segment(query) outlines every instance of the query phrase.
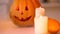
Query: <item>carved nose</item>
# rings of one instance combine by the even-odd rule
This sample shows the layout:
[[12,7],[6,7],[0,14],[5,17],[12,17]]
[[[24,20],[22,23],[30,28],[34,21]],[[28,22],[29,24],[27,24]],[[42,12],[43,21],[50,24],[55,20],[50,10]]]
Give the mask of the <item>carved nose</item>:
[[16,10],[19,11],[19,6],[18,7],[17,5]]
[[20,14],[23,15],[23,12]]

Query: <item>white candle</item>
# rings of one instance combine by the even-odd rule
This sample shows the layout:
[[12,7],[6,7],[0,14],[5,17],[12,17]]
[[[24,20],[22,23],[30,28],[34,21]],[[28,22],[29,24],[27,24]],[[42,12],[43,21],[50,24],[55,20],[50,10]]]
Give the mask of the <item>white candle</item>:
[[38,7],[40,8],[36,8],[36,11],[34,21],[35,30],[35,34],[47,34],[48,32],[48,28],[47,30],[48,26],[47,28],[48,22],[48,17],[46,16],[44,16],[45,11],[44,8]]

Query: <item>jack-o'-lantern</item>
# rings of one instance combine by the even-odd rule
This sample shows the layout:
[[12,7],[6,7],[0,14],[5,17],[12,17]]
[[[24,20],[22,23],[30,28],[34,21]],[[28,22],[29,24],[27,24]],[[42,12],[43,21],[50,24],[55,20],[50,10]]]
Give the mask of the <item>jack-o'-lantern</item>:
[[48,20],[48,31],[52,34],[54,34],[58,32],[59,30],[59,22],[57,20],[50,18]]
[[22,27],[23,26],[24,27],[33,26],[34,22],[34,18],[35,14],[34,15],[35,11],[35,8],[40,6],[40,2],[38,5],[38,1],[34,0],[33,1],[31,0],[14,0],[14,1],[10,9],[10,17],[14,23],[15,24]]

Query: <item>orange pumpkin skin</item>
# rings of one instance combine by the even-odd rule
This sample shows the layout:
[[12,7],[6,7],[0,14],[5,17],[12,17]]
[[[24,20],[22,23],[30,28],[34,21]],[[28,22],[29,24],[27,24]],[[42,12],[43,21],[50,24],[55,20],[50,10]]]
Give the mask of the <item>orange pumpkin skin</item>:
[[[10,9],[10,17],[15,25],[20,26],[20,27],[29,27],[29,26],[33,26],[34,23],[34,16],[36,15],[34,13],[35,13],[35,8],[36,8],[41,5],[40,4],[37,4],[37,2],[35,1],[34,2],[32,0],[20,0],[18,1],[18,0],[14,0],[13,4],[12,5]],[[36,4],[35,4],[36,3]]]
[[32,0],[32,1],[35,6],[35,8],[38,7],[42,6],[41,5],[39,1],[40,0]]
[[50,18],[48,20],[48,31],[51,33],[57,33],[59,30],[59,22],[57,20]]

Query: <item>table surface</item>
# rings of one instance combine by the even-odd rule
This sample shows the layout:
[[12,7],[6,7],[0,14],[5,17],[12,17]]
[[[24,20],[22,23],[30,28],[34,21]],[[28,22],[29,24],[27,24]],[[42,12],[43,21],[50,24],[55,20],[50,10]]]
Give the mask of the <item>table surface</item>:
[[[34,28],[32,27],[21,27],[23,28],[15,26],[12,22],[8,20],[8,21],[3,20],[5,21],[0,20],[0,34],[34,34]],[[59,34],[60,34],[60,33],[59,32]]]
[[5,21],[0,20],[0,34],[34,34],[34,28],[32,27],[19,27],[15,26],[12,22],[8,20],[9,21],[3,20]]

